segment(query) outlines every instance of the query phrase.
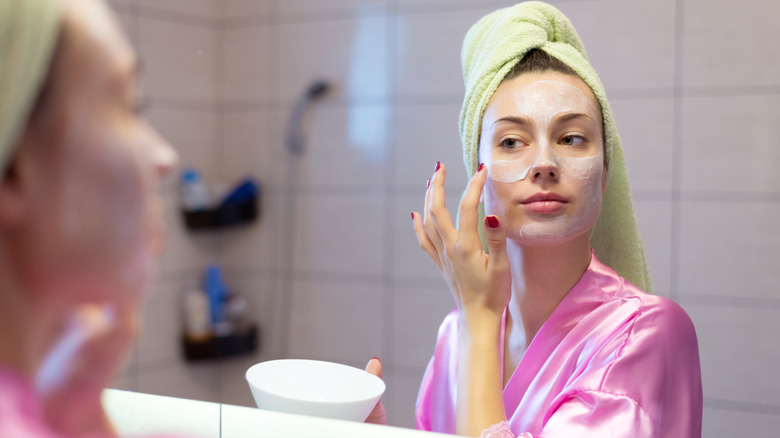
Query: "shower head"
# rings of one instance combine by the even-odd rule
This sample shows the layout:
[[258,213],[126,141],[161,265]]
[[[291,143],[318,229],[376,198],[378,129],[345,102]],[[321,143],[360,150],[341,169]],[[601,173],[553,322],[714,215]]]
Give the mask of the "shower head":
[[319,80],[310,86],[306,94],[306,98],[309,100],[313,100],[318,98],[324,95],[328,90],[330,86],[327,82],[323,80]]
[[294,106],[290,119],[287,143],[288,143],[288,148],[293,155],[300,155],[303,151],[303,122],[304,114],[308,106],[314,101],[324,96],[332,86],[325,80],[318,80],[309,86],[309,87]]

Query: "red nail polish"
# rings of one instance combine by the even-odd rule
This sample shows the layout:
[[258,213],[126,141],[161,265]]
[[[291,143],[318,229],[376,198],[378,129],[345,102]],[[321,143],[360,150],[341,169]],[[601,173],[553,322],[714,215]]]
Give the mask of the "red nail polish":
[[426,188],[427,190],[430,186],[430,179],[428,179],[426,184]]
[[380,362],[381,364],[381,360],[377,357],[373,357],[372,360],[374,360],[374,359]]
[[497,218],[494,216],[488,216],[484,219],[486,224],[489,228],[493,229],[497,228],[499,224]]
[[484,163],[480,163],[478,169],[477,168],[477,173],[479,173],[485,166],[485,164]]
[[411,217],[413,221],[414,219],[414,212],[411,212]]
[[440,169],[441,165],[440,161],[437,161],[436,166],[434,172],[436,172]]

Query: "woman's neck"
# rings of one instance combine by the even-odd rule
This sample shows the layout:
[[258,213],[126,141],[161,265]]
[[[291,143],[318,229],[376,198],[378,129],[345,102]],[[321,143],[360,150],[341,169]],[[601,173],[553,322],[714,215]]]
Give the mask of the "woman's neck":
[[572,240],[559,245],[549,246],[533,246],[523,245],[507,240],[507,249],[512,271],[512,296],[508,310],[507,334],[516,341],[522,334],[526,348],[554,310],[581,277],[589,265],[591,257],[589,235],[586,233]]
[[8,269],[9,265],[0,263],[0,309],[0,366],[6,367],[28,378],[32,381],[52,344],[56,339],[59,327],[55,317],[54,306],[47,310],[44,306],[36,305],[36,300],[21,286],[17,276]]

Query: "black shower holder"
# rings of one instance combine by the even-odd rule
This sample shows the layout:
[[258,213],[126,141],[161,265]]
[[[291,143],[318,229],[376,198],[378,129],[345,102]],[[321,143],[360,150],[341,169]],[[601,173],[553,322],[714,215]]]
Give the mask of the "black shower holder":
[[258,349],[259,328],[255,325],[252,325],[243,330],[225,335],[221,336],[214,336],[202,341],[194,341],[183,335],[181,341],[182,351],[185,359],[190,362],[196,362],[248,355],[254,352]]
[[187,228],[194,231],[203,230],[211,230],[237,226],[254,222],[260,214],[258,194],[250,198],[239,202],[222,204],[218,207],[209,209],[194,211],[182,210],[183,219]]

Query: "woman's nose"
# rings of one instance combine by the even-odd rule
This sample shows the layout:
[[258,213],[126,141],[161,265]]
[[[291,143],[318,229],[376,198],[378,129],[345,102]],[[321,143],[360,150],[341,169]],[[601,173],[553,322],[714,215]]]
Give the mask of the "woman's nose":
[[154,171],[159,181],[164,181],[172,175],[174,171],[178,166],[179,160],[178,154],[174,148],[163,138],[155,132],[153,136],[153,141],[154,145],[152,148],[151,158]]
[[546,179],[550,179],[557,180],[560,173],[558,156],[547,143],[542,143],[539,148],[535,162],[530,170],[533,180]]

